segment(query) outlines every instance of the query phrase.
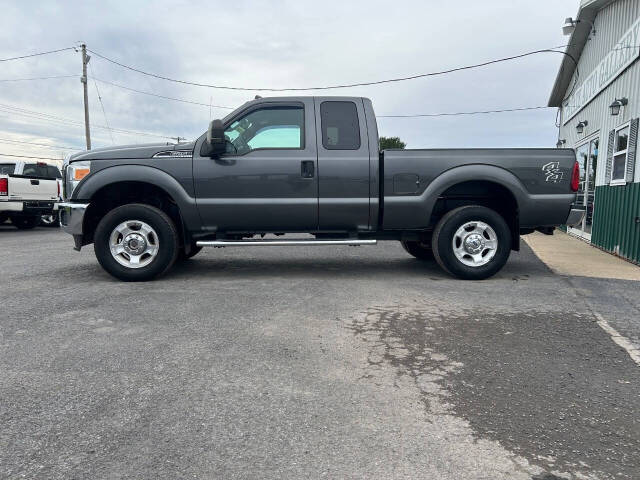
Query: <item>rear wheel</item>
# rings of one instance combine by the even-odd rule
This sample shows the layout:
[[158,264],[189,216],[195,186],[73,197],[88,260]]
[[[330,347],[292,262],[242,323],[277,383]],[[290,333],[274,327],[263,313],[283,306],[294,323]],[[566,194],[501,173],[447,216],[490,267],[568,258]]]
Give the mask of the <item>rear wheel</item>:
[[435,259],[442,268],[451,274],[462,279],[477,280],[489,278],[498,272],[504,265],[509,258],[511,247],[511,235],[509,227],[502,216],[496,212],[488,208],[480,206],[465,206],[453,210],[444,215],[437,225],[433,233],[432,242]]
[[113,209],[99,222],[94,235],[94,250],[97,258],[102,267],[113,276],[123,281],[147,281],[162,275],[174,264],[178,255],[179,237],[173,221],[160,209],[144,204],[129,204]]
[[39,217],[35,216],[16,216],[11,218],[11,221],[14,226],[21,230],[26,230],[35,228],[39,221]]
[[423,243],[419,241],[406,241],[402,240],[401,244],[405,251],[416,258],[421,260],[430,261],[434,259],[433,251],[430,246]]

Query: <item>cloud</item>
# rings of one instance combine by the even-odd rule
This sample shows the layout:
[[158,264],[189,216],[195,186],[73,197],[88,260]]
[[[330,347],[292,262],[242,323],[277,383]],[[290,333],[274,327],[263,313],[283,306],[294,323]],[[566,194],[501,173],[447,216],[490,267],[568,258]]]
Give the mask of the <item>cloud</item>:
[[[89,2],[16,2],[6,7],[0,22],[0,58],[73,45],[83,40],[94,51],[144,70],[176,78],[224,85],[294,87],[367,81],[428,72],[563,44],[567,39],[560,34],[562,19],[575,13],[577,0],[530,2],[509,0],[441,2],[429,1],[396,2],[294,1],[240,1],[232,2]],[[322,92],[316,94],[370,96],[379,115],[464,111],[545,105],[562,56],[549,54],[466,72],[399,83]],[[416,119],[379,119],[380,134],[399,136],[411,147],[453,147],[554,146],[556,137],[554,110],[478,116]],[[45,140],[54,144],[84,148],[82,89],[78,77],[35,81],[0,83],[0,103],[75,120],[81,124],[66,124],[8,113],[0,108],[0,127],[2,138]],[[89,82],[91,123],[138,131],[193,138],[203,133],[210,118],[209,108],[151,97],[99,83],[106,121],[93,82]],[[146,77],[111,64],[93,55],[91,64],[95,77],[140,90],[207,103],[236,106],[254,97],[255,93],[217,90],[182,85]],[[1,64],[0,79],[75,74],[81,74],[80,53],[66,52]],[[48,156],[59,150],[1,144],[0,153],[30,152]],[[94,147],[111,145],[111,137],[105,129],[92,128]],[[148,142],[150,138],[114,132],[115,143]],[[213,117],[223,117],[226,111],[213,109]]]

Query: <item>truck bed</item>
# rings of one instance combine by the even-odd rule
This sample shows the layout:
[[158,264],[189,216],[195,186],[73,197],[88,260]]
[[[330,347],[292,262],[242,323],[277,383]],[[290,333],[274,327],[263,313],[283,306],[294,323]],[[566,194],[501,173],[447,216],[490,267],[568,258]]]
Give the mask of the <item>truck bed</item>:
[[[385,150],[381,155],[381,184],[384,208],[383,225],[384,229],[405,228],[428,228],[430,213],[438,200],[444,196],[451,197],[460,194],[477,192],[473,187],[504,187],[511,192],[517,205],[521,228],[563,224],[576,197],[570,185],[575,156],[572,149],[416,149],[412,150]],[[455,189],[461,182],[465,182],[465,188]],[[469,184],[475,182],[475,186]]]

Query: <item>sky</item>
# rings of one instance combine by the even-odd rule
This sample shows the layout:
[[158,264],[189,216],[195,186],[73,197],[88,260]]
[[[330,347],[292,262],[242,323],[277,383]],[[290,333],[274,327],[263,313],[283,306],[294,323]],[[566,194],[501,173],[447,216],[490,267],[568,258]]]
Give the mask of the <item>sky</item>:
[[[388,1],[214,1],[95,2],[87,1],[41,2],[27,1],[3,1],[3,14],[0,18],[0,59],[86,44],[89,49],[119,62],[155,74],[194,82],[229,86],[271,88],[308,87],[374,81],[437,71],[566,44],[568,37],[562,36],[562,20],[577,13],[578,0],[525,0]],[[129,71],[92,54],[89,64],[89,104],[93,148],[122,144],[170,141],[168,137],[196,138],[206,130],[209,120],[222,117],[230,111],[209,105],[236,107],[258,94],[267,97],[270,93],[214,89],[169,82]],[[80,51],[67,51],[0,63],[0,153],[58,158],[85,147]],[[558,54],[543,54],[449,75],[372,86],[308,92],[304,94],[363,96],[371,98],[377,115],[426,114],[546,106],[563,55]],[[554,147],[557,137],[554,108],[527,112],[432,118],[378,118],[380,135],[400,137],[411,148],[510,147]],[[127,90],[111,84],[204,104],[199,105],[177,102]],[[132,134],[100,128],[106,126],[153,135]],[[12,81],[18,79],[53,76],[66,78]],[[43,147],[18,142],[42,143]],[[277,95],[297,95],[294,91]]]

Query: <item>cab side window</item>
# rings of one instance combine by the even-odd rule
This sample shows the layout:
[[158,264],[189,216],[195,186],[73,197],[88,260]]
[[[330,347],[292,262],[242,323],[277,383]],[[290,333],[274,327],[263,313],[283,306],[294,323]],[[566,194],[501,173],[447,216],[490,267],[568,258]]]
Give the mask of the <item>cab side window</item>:
[[304,110],[302,106],[285,106],[279,107],[275,106],[257,109],[234,121],[225,131],[225,136],[227,140],[227,153],[241,155],[257,149],[304,149]]
[[361,144],[360,135],[360,126],[356,107],[355,103],[348,101],[326,101],[321,103],[320,108],[322,135],[322,143],[325,149],[330,150],[358,150]]

